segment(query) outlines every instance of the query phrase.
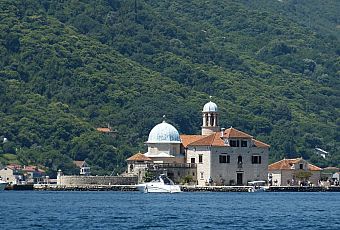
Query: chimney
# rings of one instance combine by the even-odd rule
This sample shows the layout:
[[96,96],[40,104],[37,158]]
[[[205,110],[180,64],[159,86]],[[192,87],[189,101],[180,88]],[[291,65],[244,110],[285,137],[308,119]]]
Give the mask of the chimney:
[[221,139],[223,136],[225,128],[221,128]]

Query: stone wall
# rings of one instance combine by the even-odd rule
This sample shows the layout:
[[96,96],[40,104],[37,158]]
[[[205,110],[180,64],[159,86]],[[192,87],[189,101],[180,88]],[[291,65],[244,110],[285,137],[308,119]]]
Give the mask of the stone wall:
[[[237,174],[242,174],[242,183],[239,184],[247,185],[247,181],[260,180],[268,180],[268,164],[269,152],[268,148],[263,148],[251,147],[249,143],[248,147],[233,147],[225,146],[221,147],[199,146],[189,146],[187,152],[187,163],[190,163],[192,158],[194,158],[197,165],[197,175],[198,185],[204,186],[204,185],[208,184],[210,177],[215,185],[232,185],[237,183]],[[219,159],[219,155],[230,156],[230,163],[220,163]],[[256,164],[252,163],[252,156],[261,156],[261,164]],[[238,157],[242,157],[242,164],[238,164]],[[202,155],[202,163],[199,162],[199,155]]]
[[137,176],[126,177],[120,176],[59,176],[58,179],[58,184],[61,185],[133,185],[138,184],[138,180]]
[[[197,166],[196,174],[197,182],[198,185],[202,186],[206,185],[206,184],[209,180],[211,169],[210,156],[211,158],[210,147],[204,146],[197,146],[195,147],[189,147],[187,153],[187,163],[191,163],[191,158],[194,158]],[[199,155],[202,155],[202,163],[199,162]]]

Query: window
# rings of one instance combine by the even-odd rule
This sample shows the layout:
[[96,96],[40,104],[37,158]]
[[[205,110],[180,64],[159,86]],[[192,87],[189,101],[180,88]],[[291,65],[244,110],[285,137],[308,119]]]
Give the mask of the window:
[[219,158],[219,163],[230,163],[230,156],[228,155],[220,155]]
[[204,172],[200,172],[201,177],[200,178],[200,179],[204,179]]
[[299,166],[300,166],[300,169],[303,169],[303,164],[301,162]]
[[238,163],[242,163],[242,156],[238,156]]
[[253,156],[252,157],[252,164],[261,164],[261,156],[255,155]]
[[243,140],[241,142],[241,147],[247,147],[247,141]]
[[237,166],[240,170],[241,169],[243,168],[242,157],[243,156],[238,156]]
[[226,163],[227,161],[227,157],[224,155],[220,155],[219,158],[219,163]]
[[195,158],[191,158],[191,163],[195,163]]
[[239,147],[239,140],[230,140],[230,146],[233,147]]
[[199,156],[199,163],[203,163],[203,155],[201,153]]

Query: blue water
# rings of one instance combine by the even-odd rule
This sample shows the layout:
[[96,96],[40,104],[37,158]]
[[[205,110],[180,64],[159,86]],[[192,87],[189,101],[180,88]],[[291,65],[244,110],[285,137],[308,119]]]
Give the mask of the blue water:
[[292,229],[296,230],[307,229],[340,229],[340,193],[211,193],[149,194],[144,194],[136,192],[59,192],[25,191],[1,191],[0,196],[0,229],[143,229]]

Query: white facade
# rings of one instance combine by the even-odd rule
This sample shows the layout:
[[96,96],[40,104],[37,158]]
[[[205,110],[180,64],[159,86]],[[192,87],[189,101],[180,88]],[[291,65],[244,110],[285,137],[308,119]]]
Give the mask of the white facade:
[[16,170],[14,170],[6,167],[0,170],[0,179],[8,183],[12,183],[16,184],[17,182],[17,177],[15,173]]
[[[231,127],[229,129],[220,131],[218,120],[219,122],[217,105],[211,101],[204,105],[202,113],[203,117],[202,132],[202,137],[193,137],[194,140],[186,146],[186,163],[197,163],[197,185],[204,185],[210,184],[218,185],[247,185],[247,182],[255,180],[267,180],[268,171],[269,145],[255,140],[252,136]],[[190,139],[190,136],[185,138]]]
[[183,163],[185,162],[184,158],[184,154],[180,152],[180,147],[181,143],[180,136],[176,128],[164,121],[162,123],[158,124],[150,131],[148,139],[146,143],[148,147],[148,151],[144,155],[150,158],[155,162],[156,161],[159,163]]
[[[177,164],[172,167],[177,169],[173,171],[174,177],[184,177],[189,175],[196,179],[197,178],[196,184],[204,186],[208,184],[225,185],[247,185],[247,182],[255,180],[267,180],[268,174],[268,165],[269,145],[256,140],[251,136],[231,127],[226,130],[220,131],[218,109],[216,104],[210,101],[204,105],[202,112],[202,124],[201,135],[179,135],[178,131],[171,125],[164,121],[153,128],[150,132],[149,137],[147,142],[148,150],[143,156],[149,158],[151,164],[167,164]],[[135,161],[131,157],[128,161],[129,166],[128,173],[144,172],[142,168],[136,168],[137,163],[142,167],[141,162]]]
[[[249,147],[207,146],[195,146],[193,145],[188,147],[187,154],[187,163],[197,163],[197,175],[198,185],[206,185],[210,182],[217,185],[246,185],[248,181],[259,180],[267,180],[268,170],[267,171],[269,153],[268,148]],[[261,159],[254,162],[254,157]]]
[[204,136],[214,134],[212,133],[216,132],[220,131],[218,114],[218,110],[217,105],[213,102],[210,101],[204,105],[202,112],[202,127],[201,134]]

